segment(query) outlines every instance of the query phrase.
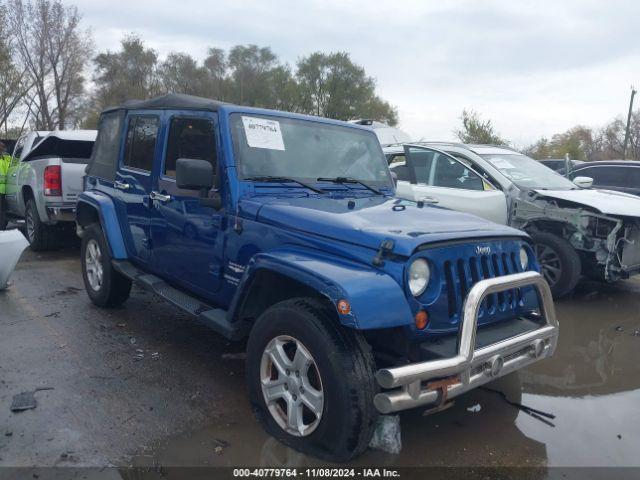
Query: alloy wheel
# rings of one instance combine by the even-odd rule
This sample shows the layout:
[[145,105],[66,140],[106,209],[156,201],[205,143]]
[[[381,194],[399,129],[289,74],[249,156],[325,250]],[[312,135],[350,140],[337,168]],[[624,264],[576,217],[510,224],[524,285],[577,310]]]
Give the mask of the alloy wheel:
[[543,276],[550,286],[553,287],[559,280],[562,273],[562,268],[560,258],[556,251],[544,244],[536,244],[535,248],[537,257],[541,266]]
[[307,348],[298,340],[290,336],[283,335],[272,339],[265,348],[262,356],[260,368],[260,378],[263,396],[268,410],[278,425],[289,434],[300,437],[310,435],[318,426],[322,417],[324,405],[324,393],[321,378],[315,360]]
[[102,285],[103,279],[103,271],[101,250],[99,244],[94,239],[90,239],[87,244],[85,255],[85,268],[88,281],[91,287],[95,291],[99,291]]

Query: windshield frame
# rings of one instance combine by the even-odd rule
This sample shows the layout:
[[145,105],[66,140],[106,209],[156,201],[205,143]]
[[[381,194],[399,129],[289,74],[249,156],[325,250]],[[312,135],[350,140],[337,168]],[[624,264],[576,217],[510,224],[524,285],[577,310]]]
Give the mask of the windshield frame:
[[[540,190],[576,190],[580,188],[573,182],[557,172],[528,156],[518,152],[508,152],[503,153],[476,153],[485,162],[497,171],[509,181],[521,189]],[[514,178],[506,170],[493,162],[492,159],[504,160],[510,163],[515,167],[520,169],[517,159],[510,161],[509,157],[523,157],[529,161],[534,162],[542,169],[549,170],[543,172],[551,178],[560,180],[557,185],[529,185]],[[533,180],[540,180],[541,177],[536,176]],[[522,171],[526,171],[526,168],[522,168]]]
[[[335,129],[341,131],[348,131],[356,135],[361,135],[364,141],[371,142],[366,147],[375,149],[380,161],[380,168],[385,170],[384,178],[376,180],[356,177],[335,171],[334,177],[352,177],[380,190],[393,191],[395,187],[393,181],[386,158],[376,135],[372,130],[340,122],[327,120],[321,118],[305,117],[294,115],[279,115],[275,112],[232,111],[229,115],[228,123],[231,137],[234,161],[237,176],[239,181],[251,183],[264,183],[259,180],[252,180],[251,177],[269,176],[284,177],[303,182],[315,186],[322,183],[322,190],[366,190],[364,186],[350,183],[346,185],[327,181],[317,181],[321,177],[332,177],[323,173],[323,174],[311,177],[305,176],[299,176],[290,173],[284,174],[272,171],[264,175],[257,175],[243,170],[243,154],[239,143],[243,140],[236,130],[236,122],[242,122],[241,117],[251,117],[282,122],[298,122],[314,128]],[[291,182],[287,187],[299,188]],[[267,182],[274,184],[278,182]]]

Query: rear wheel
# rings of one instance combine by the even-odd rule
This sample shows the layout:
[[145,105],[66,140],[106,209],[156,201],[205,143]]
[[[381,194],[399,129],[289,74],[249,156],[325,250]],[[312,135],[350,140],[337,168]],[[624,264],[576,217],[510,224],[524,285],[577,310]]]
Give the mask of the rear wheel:
[[575,250],[567,240],[553,234],[545,232],[533,232],[531,236],[534,242],[536,255],[541,266],[542,274],[549,285],[554,298],[560,298],[572,292],[579,280],[581,273],[581,261],[579,256]]
[[132,284],[130,280],[114,269],[109,251],[101,229],[98,225],[94,224],[86,228],[82,239],[81,252],[82,273],[86,291],[93,303],[101,307],[116,307],[122,304],[129,297]]
[[345,461],[363,452],[369,444],[377,415],[372,399],[377,390],[374,378],[374,365],[369,346],[358,332],[340,326],[332,316],[330,310],[317,300],[301,298],[280,302],[264,312],[256,322],[249,338],[247,356],[247,375],[250,399],[258,419],[269,433],[285,444],[303,452],[333,461]]
[[55,240],[52,228],[41,221],[35,201],[33,199],[29,199],[26,204],[25,215],[25,228],[27,240],[29,241],[31,249],[34,251],[43,251],[52,249],[55,245]]

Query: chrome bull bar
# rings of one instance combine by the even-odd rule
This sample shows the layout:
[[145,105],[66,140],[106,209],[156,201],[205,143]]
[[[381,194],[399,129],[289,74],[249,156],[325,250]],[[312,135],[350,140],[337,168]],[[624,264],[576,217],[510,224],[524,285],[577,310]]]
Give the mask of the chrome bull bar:
[[[424,405],[438,405],[471,389],[553,354],[556,347],[558,334],[558,323],[549,286],[539,273],[531,271],[478,281],[472,288],[464,301],[462,327],[459,335],[457,356],[377,370],[376,377],[379,386],[386,390],[374,396],[374,403],[379,412],[384,414]],[[482,302],[488,295],[528,286],[536,287],[540,309],[546,324],[536,329],[475,350],[478,313]]]

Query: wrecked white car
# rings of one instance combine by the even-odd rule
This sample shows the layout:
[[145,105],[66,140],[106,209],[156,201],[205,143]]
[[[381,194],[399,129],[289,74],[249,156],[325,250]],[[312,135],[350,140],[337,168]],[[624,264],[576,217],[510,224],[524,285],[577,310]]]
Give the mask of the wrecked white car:
[[530,234],[536,244],[536,252],[544,274],[555,297],[564,296],[573,290],[582,275],[595,279],[611,282],[640,273],[640,198],[623,193],[589,188],[592,180],[586,177],[576,177],[572,182],[532,159],[506,147],[444,143],[422,143],[397,145],[384,148],[391,170],[397,177],[397,196],[470,213],[524,230]]

